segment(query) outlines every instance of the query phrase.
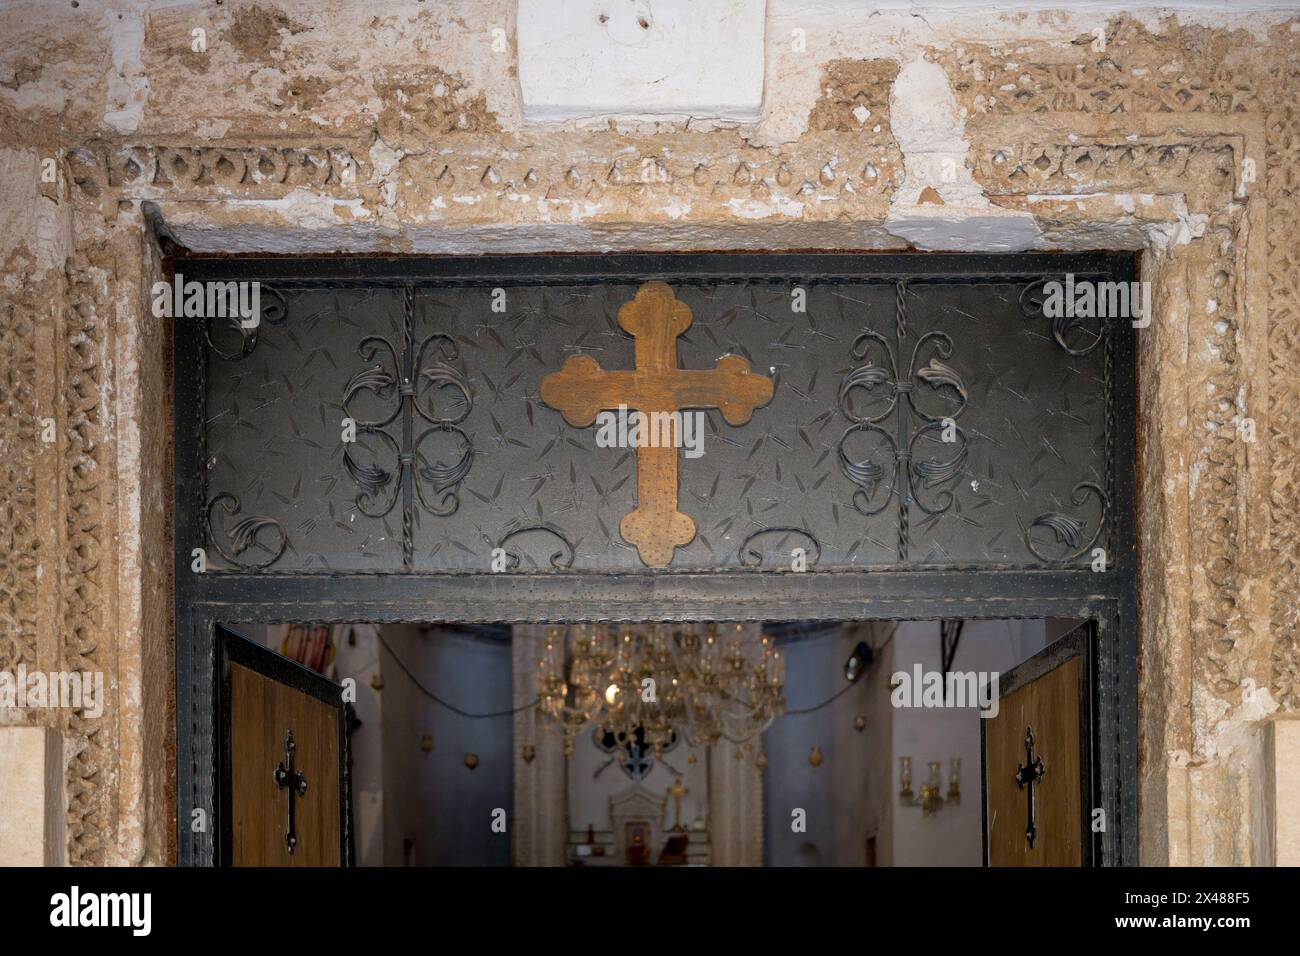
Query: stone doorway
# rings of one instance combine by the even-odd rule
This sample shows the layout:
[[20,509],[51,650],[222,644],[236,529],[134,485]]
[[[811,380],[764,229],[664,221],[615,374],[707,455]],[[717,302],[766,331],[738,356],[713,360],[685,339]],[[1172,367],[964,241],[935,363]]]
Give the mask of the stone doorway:
[[[1139,338],[1142,567],[1142,861],[1152,863],[1272,862],[1286,843],[1270,812],[1279,784],[1268,757],[1296,707],[1294,351],[1294,98],[1295,30],[1277,15],[1246,29],[1239,23],[1064,16],[1031,35],[1023,23],[966,16],[936,26],[903,14],[884,15],[885,31],[852,30],[835,12],[809,13],[809,56],[768,50],[774,84],[762,129],[704,128],[681,119],[585,128],[523,125],[508,54],[493,60],[486,44],[440,44],[435,67],[417,47],[427,35],[411,16],[393,25],[400,64],[363,22],[351,22],[370,73],[314,101],[326,119],[282,107],[279,83],[226,96],[248,54],[284,73],[284,92],[332,68],[309,37],[271,29],[265,44],[230,44],[207,72],[182,40],[192,26],[180,10],[127,15],[128,63],[102,65],[110,25],[78,14],[57,32],[27,22],[24,6],[10,35],[68,70],[67,88],[24,67],[7,83],[4,162],[17,189],[6,200],[6,258],[19,281],[3,289],[12,370],[5,400],[25,410],[6,419],[20,455],[11,460],[14,530],[8,663],[67,664],[105,673],[113,702],[103,719],[23,717],[33,766],[43,766],[49,842],[74,864],[171,860],[176,820],[169,711],[174,690],[168,475],[169,326],[152,318],[146,290],[159,278],[167,237],[194,251],[430,253],[719,249],[896,249],[947,234],[948,248],[1140,249],[1156,307],[1151,328]],[[331,35],[338,25],[296,4],[293,24]],[[974,228],[894,234],[899,217]],[[248,31],[228,4],[212,25],[238,39]],[[917,118],[941,113],[947,121],[928,138]],[[32,422],[52,418],[56,441],[46,444]],[[231,112],[217,121],[202,103],[219,101]],[[1109,47],[1103,56],[1092,48],[1100,24]],[[106,71],[114,93],[103,110]]]

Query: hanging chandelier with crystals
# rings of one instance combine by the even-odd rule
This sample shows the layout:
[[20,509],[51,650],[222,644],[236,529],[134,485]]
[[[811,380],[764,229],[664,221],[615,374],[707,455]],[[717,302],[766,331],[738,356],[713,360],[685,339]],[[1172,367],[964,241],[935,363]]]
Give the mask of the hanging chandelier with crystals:
[[762,733],[783,710],[784,660],[772,637],[764,634],[758,642],[744,639],[745,624],[644,623],[640,624],[585,624],[549,628],[538,664],[538,709],[563,728],[565,755],[572,755],[575,737],[589,728],[612,734],[619,745],[632,740],[638,728],[643,728],[645,742],[658,756],[677,734],[696,746],[709,746],[722,738],[738,744]]

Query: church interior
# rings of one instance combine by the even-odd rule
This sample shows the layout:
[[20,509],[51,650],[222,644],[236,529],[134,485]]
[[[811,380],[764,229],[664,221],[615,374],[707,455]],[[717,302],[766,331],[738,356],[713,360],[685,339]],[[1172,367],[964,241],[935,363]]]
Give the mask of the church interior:
[[949,697],[941,707],[892,703],[900,683],[916,672],[1002,674],[1069,631],[1074,621],[1037,619],[956,621],[642,622],[619,624],[298,623],[242,627],[243,634],[339,682],[356,681],[351,740],[355,862],[361,866],[504,866],[538,862],[569,866],[977,866],[981,864],[980,700]]

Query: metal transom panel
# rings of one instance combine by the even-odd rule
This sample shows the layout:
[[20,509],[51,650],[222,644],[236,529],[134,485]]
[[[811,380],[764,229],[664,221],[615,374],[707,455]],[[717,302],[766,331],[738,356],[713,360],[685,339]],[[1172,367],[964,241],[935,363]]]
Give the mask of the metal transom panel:
[[[662,257],[462,263],[462,273],[347,274],[320,262],[188,261],[185,279],[260,280],[263,320],[252,329],[215,317],[188,330],[201,453],[188,487],[202,502],[196,519],[212,573],[490,571],[495,547],[507,553],[510,566],[560,571],[717,570],[781,566],[800,547],[811,570],[966,567],[1014,568],[1090,566],[1096,547],[1110,552],[1121,501],[1116,499],[1115,364],[1128,338],[1104,319],[1055,322],[1034,308],[1049,260],[1054,274],[1119,280],[1127,262],[1115,256],[980,260],[960,269],[920,259],[847,257],[706,257],[708,264]],[[676,505],[695,531],[663,562],[647,562],[619,528],[638,501],[638,479],[654,464],[625,426],[607,433],[623,446],[607,447],[590,413],[581,428],[545,400],[548,375],[578,407],[589,401],[583,389],[607,389],[610,421],[648,402],[636,338],[620,326],[647,281],[661,278],[684,330],[662,341],[684,395],[649,438],[693,440],[693,448],[653,450],[677,483]],[[734,423],[704,383],[737,360],[762,401]],[[489,264],[510,272],[477,276]]]
[[[1134,331],[1127,317],[1045,314],[1046,283],[1132,282],[1137,270],[1132,254],[888,255],[706,254],[375,259],[183,258],[174,263],[186,282],[259,282],[261,314],[255,325],[220,317],[176,319],[178,681],[182,782],[197,807],[210,796],[213,623],[288,620],[824,619],[1060,616],[1098,619],[1098,719],[1103,791],[1123,825],[1103,844],[1107,863],[1136,857],[1121,799],[1135,798],[1135,759],[1119,741],[1122,724],[1135,731]],[[617,405],[679,415],[666,433],[686,447],[639,447]],[[181,829],[184,858],[209,862],[209,840]]]

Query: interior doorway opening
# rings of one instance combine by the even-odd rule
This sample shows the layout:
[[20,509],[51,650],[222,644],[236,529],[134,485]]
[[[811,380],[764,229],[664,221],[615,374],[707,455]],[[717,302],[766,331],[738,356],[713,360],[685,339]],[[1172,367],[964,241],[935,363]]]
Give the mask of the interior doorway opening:
[[[230,625],[231,640],[252,642],[332,681],[346,701],[350,859],[361,866],[528,865],[538,844],[551,844],[562,865],[977,866],[987,861],[990,812],[984,741],[1019,673],[1057,652],[1081,626],[1071,618],[910,621],[641,622],[616,624],[296,623]],[[1063,775],[1063,740],[1039,740],[1054,786]],[[1086,764],[1094,746],[1091,724],[1084,718],[1076,745]],[[1023,843],[1019,807],[1006,810],[1001,828]],[[1093,796],[1085,782],[1067,815],[1085,816]],[[1018,741],[1024,716],[1004,714]],[[232,830],[244,830],[237,805],[229,814]],[[305,795],[296,812],[310,813]]]
[[[1135,281],[1137,262],[1129,253],[980,255],[675,253],[650,255],[355,259],[188,257],[186,279],[260,283],[264,319],[252,330],[216,320],[176,326],[176,407],[177,435],[177,806],[217,818],[217,827],[178,826],[178,860],[203,865],[228,862],[233,820],[224,800],[220,698],[225,674],[220,621],[509,622],[511,799],[488,808],[515,865],[573,864],[575,837],[597,857],[600,821],[570,819],[570,765],[592,742],[552,727],[594,728],[563,694],[556,713],[542,713],[515,674],[537,675],[536,640],[515,639],[538,621],[750,622],[1088,619],[1070,654],[1023,685],[1017,727],[1000,731],[989,809],[985,853],[1015,862],[1137,862],[1136,364],[1134,331],[1124,315],[1051,316],[1056,287]],[[709,863],[759,866],[775,845],[754,738],[724,739],[706,786]],[[690,410],[709,447],[644,445],[616,422],[629,376],[653,367],[658,386],[636,397],[661,412]],[[276,772],[262,833],[285,847],[279,864],[300,862],[289,849],[302,794],[289,727],[261,746]],[[616,861],[638,840],[649,863],[662,862],[661,832],[615,826],[668,817],[636,791],[608,824]],[[949,811],[933,807],[952,753],[939,753],[940,786],[930,785],[930,755],[914,751],[910,799],[897,760],[887,772],[901,808],[929,796],[928,823]],[[354,860],[350,790],[340,801],[338,859]],[[808,741],[804,772],[829,778],[830,746]],[[334,685],[318,674],[310,683],[346,727]],[[672,794],[673,827],[692,826],[687,795]],[[461,745],[459,773],[481,774],[483,754]],[[860,859],[887,859],[879,832]],[[1068,741],[1049,741],[1046,724],[1073,731]],[[1085,807],[1100,829],[1083,833]],[[247,777],[263,790],[266,766]],[[419,839],[401,858],[420,861]]]

